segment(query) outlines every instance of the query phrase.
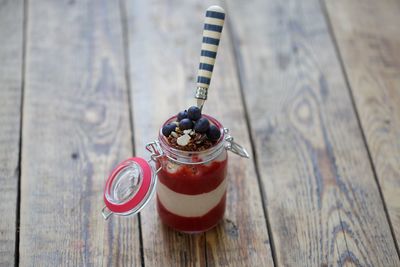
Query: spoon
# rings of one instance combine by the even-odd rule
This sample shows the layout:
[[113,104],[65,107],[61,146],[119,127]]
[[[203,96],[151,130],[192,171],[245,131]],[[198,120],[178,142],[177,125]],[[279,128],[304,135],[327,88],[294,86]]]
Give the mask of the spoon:
[[201,110],[207,98],[207,94],[211,79],[214,65],[220,40],[221,33],[223,28],[225,17],[225,12],[223,8],[219,6],[210,6],[206,11],[204,26],[202,43],[200,61],[197,78],[197,85],[195,97],[197,100],[197,105]]

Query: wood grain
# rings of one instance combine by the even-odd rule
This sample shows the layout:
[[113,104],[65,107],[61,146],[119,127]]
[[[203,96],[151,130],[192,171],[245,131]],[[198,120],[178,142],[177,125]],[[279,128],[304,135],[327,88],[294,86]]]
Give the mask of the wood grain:
[[[196,103],[194,97],[196,82],[195,76],[199,61],[202,31],[205,9],[216,1],[126,1],[129,35],[130,73],[132,93],[134,132],[136,153],[141,156],[147,155],[144,148],[145,143],[154,140],[157,136],[160,125],[170,116]],[[144,262],[146,266],[273,266],[270,244],[255,170],[253,162],[242,159],[234,155],[229,155],[229,179],[227,209],[224,221],[215,229],[204,235],[191,235],[179,234],[162,225],[157,215],[154,201],[141,212],[144,254]],[[239,88],[229,35],[225,28],[221,38],[221,42],[208,97],[204,107],[204,112],[217,117],[246,148],[251,149]]]
[[14,266],[15,254],[17,201],[19,172],[20,117],[21,107],[22,77],[23,37],[23,1],[0,1],[0,8],[0,81],[0,183],[0,212],[1,216],[0,223],[0,266]]
[[400,89],[400,6],[400,2],[395,0],[369,1],[326,1],[326,5],[345,68],[354,97],[358,112],[383,195],[395,234],[398,247],[400,240]]
[[26,59],[26,83],[24,109],[22,155],[20,262],[21,266],[115,266],[124,264],[128,266],[141,266],[140,256],[138,220],[114,217],[105,222],[100,213],[103,203],[102,197],[104,182],[112,167],[132,154],[127,85],[124,74],[123,39],[119,6],[117,1],[43,1],[30,2],[28,16],[27,48]]
[[276,265],[284,266],[399,266],[399,260],[379,192],[351,101],[320,4],[315,0],[297,1],[253,0],[243,4],[237,1],[229,2],[228,9],[233,27],[236,53],[239,62],[241,78],[252,129],[252,136],[255,143],[257,159],[265,192],[270,223],[277,256]]

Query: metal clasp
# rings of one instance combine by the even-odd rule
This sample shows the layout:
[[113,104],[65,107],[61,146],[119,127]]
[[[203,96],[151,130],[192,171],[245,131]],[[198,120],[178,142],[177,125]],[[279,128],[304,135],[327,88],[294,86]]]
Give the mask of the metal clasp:
[[250,156],[246,149],[242,146],[235,142],[233,137],[229,135],[228,136],[229,129],[225,128],[224,129],[224,133],[228,135],[225,138],[226,143],[225,148],[226,149],[242,157],[246,158],[250,158]]
[[106,220],[114,213],[110,210],[109,210],[105,205],[102,210],[102,214],[105,220]]
[[[151,154],[150,158],[148,161],[149,165],[152,161],[156,163],[160,157],[162,157],[164,153],[158,141],[152,141],[154,142],[147,143],[145,147],[147,151],[149,151]],[[156,171],[154,167],[153,169],[155,170],[155,174],[156,174],[163,168],[161,167],[158,169]]]

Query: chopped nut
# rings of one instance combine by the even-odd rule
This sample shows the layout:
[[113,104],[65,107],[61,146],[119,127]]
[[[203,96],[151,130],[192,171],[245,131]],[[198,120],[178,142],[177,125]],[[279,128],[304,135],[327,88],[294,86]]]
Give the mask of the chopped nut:
[[202,135],[198,133],[195,133],[194,138],[195,141],[197,141],[201,139]]
[[177,141],[178,145],[182,146],[186,146],[189,142],[191,138],[190,137],[189,135],[185,134],[183,135],[178,138],[177,137]]
[[178,127],[176,127],[175,132],[179,134],[183,134],[183,131]]
[[[171,132],[170,136],[167,138],[170,145],[172,147],[179,150],[186,151],[203,151],[210,148],[211,147],[215,144],[215,141],[213,141],[209,140],[205,134],[203,134],[197,133],[193,131],[188,134],[184,134],[189,137],[190,137],[189,142],[185,145],[178,144],[178,138],[180,138],[180,142],[181,144],[182,138],[184,135],[183,131],[178,128],[178,130],[174,132]],[[188,137],[184,137],[183,139],[187,138]]]

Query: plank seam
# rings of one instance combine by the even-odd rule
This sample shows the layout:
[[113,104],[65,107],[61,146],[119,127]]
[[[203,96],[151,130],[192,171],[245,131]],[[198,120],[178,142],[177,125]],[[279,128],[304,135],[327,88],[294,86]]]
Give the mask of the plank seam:
[[[240,97],[241,95],[241,101],[243,106],[246,123],[246,127],[248,131],[252,152],[251,156],[254,160],[255,171],[257,179],[264,215],[266,223],[269,241],[272,255],[272,259],[274,266],[277,266],[277,257],[274,240],[272,233],[271,224],[269,219],[269,215],[267,210],[266,199],[266,194],[263,188],[262,183],[256,151],[255,146],[250,119],[248,112],[248,108],[246,104],[244,90],[244,83],[241,75],[243,67],[242,58],[238,46],[238,39],[234,30],[229,16],[226,21],[228,36],[229,40],[232,45],[232,51],[234,63],[234,69],[238,78]],[[225,9],[228,10],[227,5],[229,4],[225,3],[224,4]]]
[[15,246],[14,265],[19,267],[20,251],[19,253],[20,239],[20,220],[21,198],[21,183],[22,173],[21,169],[22,157],[22,136],[24,101],[25,80],[26,68],[27,31],[28,17],[28,4],[27,0],[23,0],[23,11],[22,47],[22,53],[21,76],[21,87],[20,106],[19,145],[19,150],[17,171],[18,175],[17,187],[16,216],[15,239]]
[[332,42],[334,46],[335,53],[338,59],[340,65],[340,69],[342,73],[348,92],[352,105],[356,118],[358,126],[360,130],[363,143],[366,150],[369,162],[373,173],[374,179],[377,185],[380,197],[381,198],[384,210],[389,226],[398,257],[400,258],[400,253],[394,230],[388,211],[387,207],[380,184],[378,178],[374,162],[372,159],[371,153],[368,144],[364,131],[358,110],[356,105],[355,98],[350,85],[349,79],[346,72],[344,63],[335,34],[334,33],[332,23],[324,0],[319,0],[322,12],[324,16],[328,29],[328,31],[332,39]]
[[[131,136],[132,152],[135,155],[135,149],[134,128],[134,121],[132,99],[131,91],[130,68],[129,40],[128,32],[128,27],[129,27],[127,18],[126,7],[123,0],[119,0],[119,4],[121,23],[123,44],[124,66],[125,77],[127,88],[128,101],[129,113],[129,120]],[[141,266],[145,267],[143,243],[143,237],[141,223],[141,215],[139,212],[137,216],[138,220],[139,242],[140,250]]]

